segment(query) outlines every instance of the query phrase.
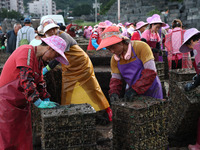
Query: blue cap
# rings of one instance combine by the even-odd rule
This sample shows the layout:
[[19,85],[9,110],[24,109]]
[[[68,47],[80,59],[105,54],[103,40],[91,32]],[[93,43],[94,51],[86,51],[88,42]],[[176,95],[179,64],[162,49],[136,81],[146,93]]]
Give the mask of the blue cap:
[[31,19],[29,18],[25,18],[24,21],[24,23],[30,23],[31,21]]

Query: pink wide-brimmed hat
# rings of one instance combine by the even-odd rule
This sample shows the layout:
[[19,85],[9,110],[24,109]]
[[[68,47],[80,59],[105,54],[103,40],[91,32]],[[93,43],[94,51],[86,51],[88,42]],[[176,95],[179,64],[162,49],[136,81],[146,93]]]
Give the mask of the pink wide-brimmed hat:
[[162,21],[159,15],[158,14],[154,14],[152,17],[148,17],[147,20],[148,23],[151,24],[159,23],[162,24],[162,28],[163,27],[167,25],[163,22]]
[[98,26],[98,28],[106,28],[107,26],[105,22],[100,22]]
[[91,30],[93,29],[92,26],[89,26],[88,29]]
[[200,30],[199,32],[196,28],[192,28],[187,30],[186,31],[184,34],[184,41],[179,49],[180,52],[184,53],[194,50],[190,48],[185,44],[192,36],[193,36],[199,33],[200,33]]
[[102,32],[101,37],[102,40],[97,49],[98,50],[102,49],[103,48],[107,47],[120,42],[124,39],[128,39],[127,37],[123,36],[119,30],[119,27],[115,26],[110,26],[108,27]]
[[58,53],[60,54],[60,56],[55,58],[56,60],[63,64],[68,65],[69,65],[69,63],[64,53],[66,48],[66,44],[65,40],[58,36],[52,35],[54,36],[52,36],[45,38],[41,38],[42,42],[43,41],[48,45],[54,50]]
[[123,27],[123,24],[122,23],[118,23],[117,26],[119,27]]
[[126,27],[134,23],[126,22],[124,23],[125,27]]
[[42,24],[43,28],[43,32],[45,33],[49,30],[53,28],[59,28],[59,27],[55,22],[54,20],[50,18],[47,18],[43,20]]
[[107,20],[105,20],[105,22],[107,26],[111,26],[113,23],[111,21]]
[[149,24],[142,21],[141,21],[137,23],[136,26],[136,30],[138,30],[144,26],[145,26]]
[[167,24],[165,24],[167,25],[161,28],[166,29],[167,29],[171,27]]

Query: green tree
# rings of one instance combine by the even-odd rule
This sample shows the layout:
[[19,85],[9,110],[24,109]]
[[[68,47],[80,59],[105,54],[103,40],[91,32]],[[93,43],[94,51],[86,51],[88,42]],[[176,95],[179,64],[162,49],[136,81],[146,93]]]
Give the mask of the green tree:
[[76,6],[73,10],[73,14],[72,12],[73,16],[74,16],[89,15],[93,9],[92,9],[91,5],[85,4],[81,4],[83,5]]
[[0,10],[0,16],[2,19],[7,18],[11,18],[9,19],[15,18],[13,19],[20,20],[22,17],[23,19],[23,17],[20,12],[14,11],[15,10],[8,11],[8,10],[4,8]]

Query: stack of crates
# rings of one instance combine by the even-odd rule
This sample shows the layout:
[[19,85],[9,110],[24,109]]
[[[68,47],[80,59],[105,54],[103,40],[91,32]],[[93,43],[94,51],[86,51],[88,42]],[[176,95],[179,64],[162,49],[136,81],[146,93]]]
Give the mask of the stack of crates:
[[169,107],[168,106],[169,102],[165,100],[156,99],[151,97],[143,96],[138,96],[133,99],[133,102],[119,102],[113,103],[113,149],[116,150],[128,149],[141,150],[156,150],[154,149],[165,150],[168,145],[168,111]]
[[165,77],[163,78],[168,79],[169,79],[169,68],[168,63],[167,52],[168,51],[164,50],[162,56],[163,56],[164,68],[164,73]]
[[156,68],[157,70],[157,74],[160,80],[162,86],[163,96],[165,99],[167,96],[166,90],[167,91],[165,87],[165,83],[169,81],[166,81],[165,78],[165,66],[164,62],[155,62]]
[[171,84],[172,82],[172,84],[176,82],[189,81],[191,81],[193,77],[196,73],[195,70],[191,69],[172,69],[174,70],[170,70],[169,73],[169,80]]
[[182,70],[176,69],[178,70],[171,70],[169,75],[170,79],[170,90],[169,88],[170,106],[171,110],[169,114],[169,121],[170,119],[169,126],[169,134],[170,138],[175,139],[179,139],[179,140],[183,139],[185,140],[188,138],[193,139],[191,138],[196,136],[198,118],[200,117],[200,89],[198,88],[192,90],[188,92],[184,91],[184,87],[187,82],[191,82],[192,77],[196,74],[194,70],[184,69],[180,69]]
[[157,71],[157,74],[159,78],[161,81],[165,79],[165,75],[164,68],[165,70],[164,63],[165,62],[155,62]]
[[37,117],[41,117],[41,121],[37,126],[41,126],[41,128],[37,127],[38,131],[41,129],[41,141],[42,149],[45,150],[91,150],[96,149],[96,137],[95,120],[96,112],[91,105],[87,104],[83,104],[75,105],[76,104],[72,105],[60,106],[59,108],[47,109],[39,109],[40,113],[36,113],[41,115]]

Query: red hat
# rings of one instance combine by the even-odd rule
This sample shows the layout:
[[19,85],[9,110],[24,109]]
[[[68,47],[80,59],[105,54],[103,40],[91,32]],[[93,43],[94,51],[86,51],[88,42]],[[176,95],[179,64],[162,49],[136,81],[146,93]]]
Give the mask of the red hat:
[[98,50],[102,49],[103,48],[107,47],[120,42],[124,39],[128,39],[127,37],[123,36],[119,30],[119,27],[115,26],[110,26],[106,28],[102,33],[101,38],[102,40],[97,49]]

